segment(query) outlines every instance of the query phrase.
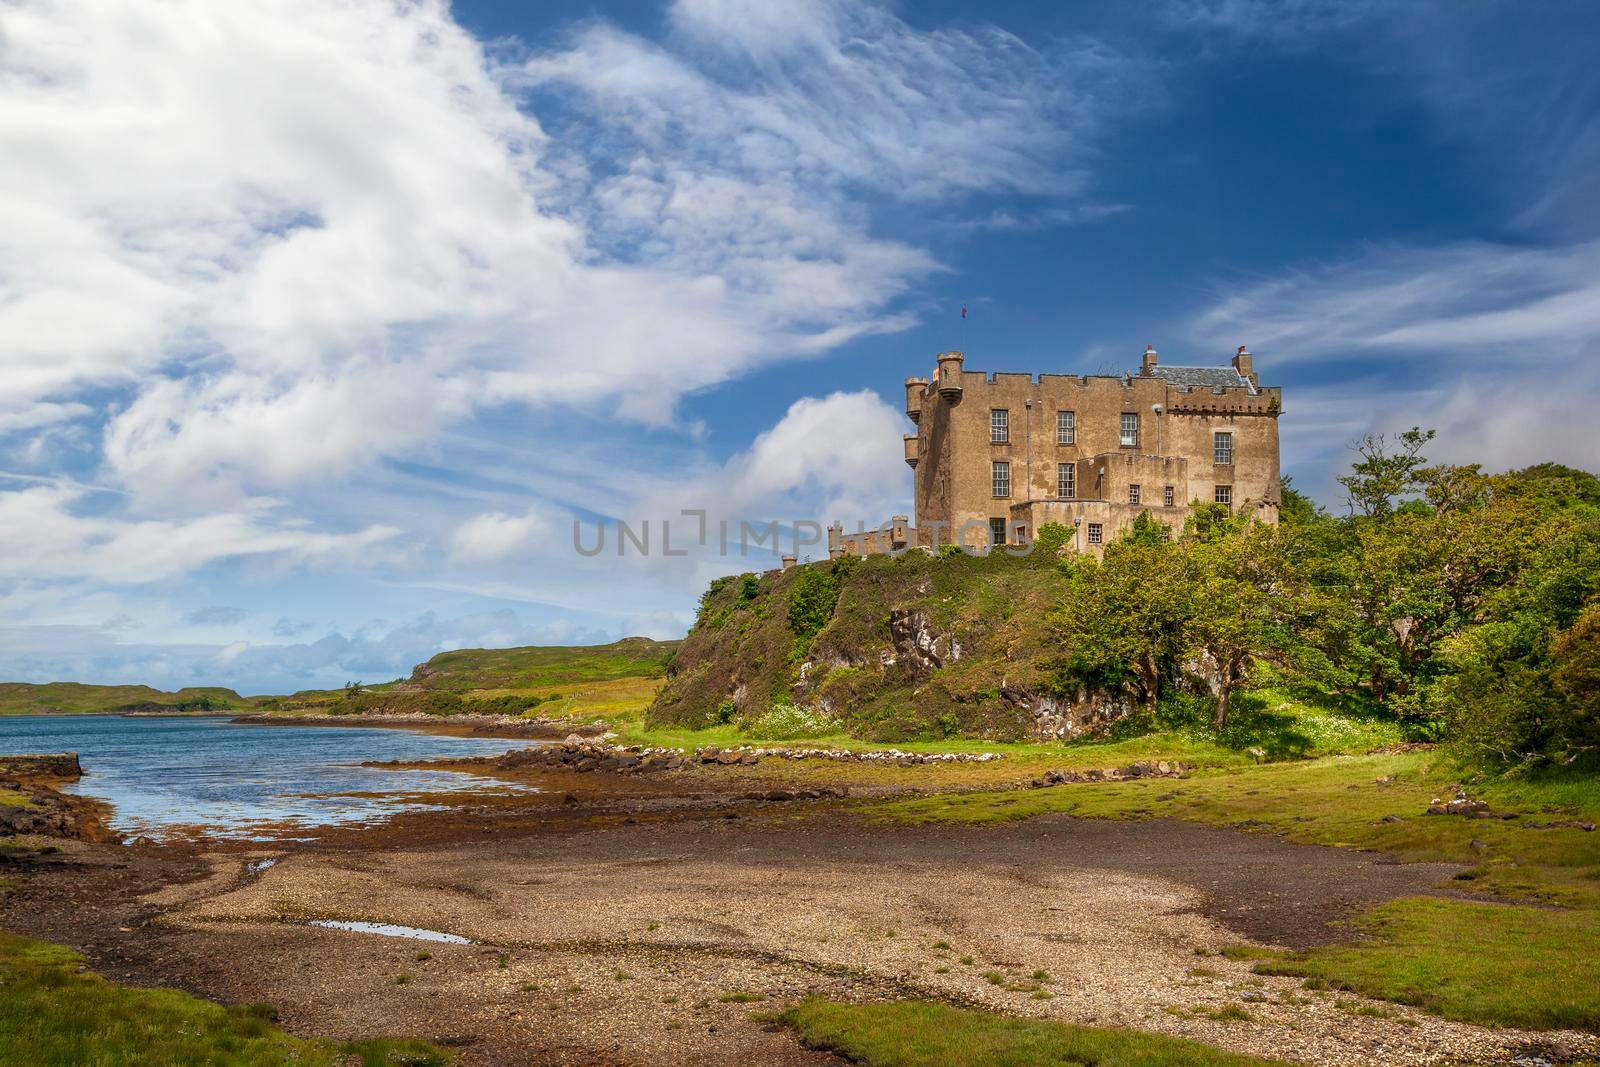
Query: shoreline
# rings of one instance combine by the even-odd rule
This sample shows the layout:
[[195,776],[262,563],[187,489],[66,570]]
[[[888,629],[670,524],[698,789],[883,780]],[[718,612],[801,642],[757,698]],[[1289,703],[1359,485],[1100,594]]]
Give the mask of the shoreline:
[[251,714],[228,717],[231,724],[261,726],[308,726],[403,729],[442,736],[541,741],[559,741],[572,734],[588,737],[597,736],[605,731],[605,727],[592,724],[576,724],[547,720],[522,720],[500,716],[464,715],[444,717],[415,713],[407,715],[384,715],[380,716],[338,715]]

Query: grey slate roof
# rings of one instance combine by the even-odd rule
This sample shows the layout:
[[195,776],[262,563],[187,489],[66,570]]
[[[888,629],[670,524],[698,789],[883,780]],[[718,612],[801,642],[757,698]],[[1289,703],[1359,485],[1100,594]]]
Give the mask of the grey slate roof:
[[1228,387],[1244,387],[1254,393],[1249,381],[1233,367],[1193,367],[1157,365],[1151,372],[1152,376],[1164,377],[1174,386],[1208,389]]

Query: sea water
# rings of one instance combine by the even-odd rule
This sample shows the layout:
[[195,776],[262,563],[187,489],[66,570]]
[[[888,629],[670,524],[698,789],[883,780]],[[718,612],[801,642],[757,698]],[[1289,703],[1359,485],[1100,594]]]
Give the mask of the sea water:
[[392,728],[236,724],[223,717],[89,715],[85,716],[0,716],[0,753],[21,754],[77,751],[85,777],[65,789],[113,804],[111,828],[122,835],[161,837],[196,826],[213,835],[241,839],[270,839],[301,832],[308,837],[318,827],[372,822],[402,810],[431,807],[426,795],[499,786],[479,776],[450,772],[362,767],[361,762],[492,755],[528,744],[504,739],[459,738]]

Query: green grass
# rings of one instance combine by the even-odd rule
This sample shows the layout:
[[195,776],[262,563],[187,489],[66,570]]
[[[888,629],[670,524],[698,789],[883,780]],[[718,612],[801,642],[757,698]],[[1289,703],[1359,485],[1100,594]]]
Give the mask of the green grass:
[[1449,793],[1459,781],[1453,769],[1429,752],[1386,756],[1341,757],[1204,771],[1188,779],[1065,785],[1035,790],[936,795],[877,805],[874,817],[890,821],[984,824],[1059,812],[1085,817],[1138,819],[1161,816],[1276,833],[1300,842],[1384,851],[1407,861],[1445,861],[1467,865],[1452,888],[1519,902],[1523,905],[1426,898],[1393,901],[1366,914],[1360,922],[1371,938],[1263,965],[1458,1019],[1493,1025],[1600,1027],[1600,835],[1575,828],[1533,829],[1528,824],[1566,819],[1600,822],[1600,783],[1590,774],[1489,781],[1470,788],[1498,811],[1519,813],[1516,820],[1477,820],[1423,815],[1432,798]]
[[1246,1067],[1279,1062],[1228,1053],[1196,1042],[1127,1030],[1089,1027],[1016,1018],[922,1002],[847,1004],[812,998],[778,1017],[796,1032],[806,1047],[834,1052],[864,1067],[1022,1067],[1072,1065],[1099,1067]]
[[1427,898],[1402,898],[1379,906],[1363,918],[1359,926],[1373,939],[1354,945],[1333,945],[1255,965],[1259,972],[1319,979],[1329,986],[1416,1007],[1456,1020],[1530,1029],[1600,1029],[1600,910],[1569,911]]
[[47,1067],[278,1067],[342,1067],[356,1056],[364,1067],[442,1065],[452,1061],[447,1052],[424,1042],[387,1040],[347,1043],[296,1038],[276,1027],[271,1006],[222,1006],[169,989],[136,989],[111,983],[85,970],[83,958],[67,948],[0,933],[0,1063]]
[[425,688],[464,692],[470,690],[512,690],[631,677],[663,678],[667,660],[679,643],[674,641],[655,641],[636,637],[601,646],[535,646],[501,649],[464,649],[440,653],[415,670],[410,682]]
[[33,808],[38,806],[26,795],[14,790],[0,789],[0,807]]

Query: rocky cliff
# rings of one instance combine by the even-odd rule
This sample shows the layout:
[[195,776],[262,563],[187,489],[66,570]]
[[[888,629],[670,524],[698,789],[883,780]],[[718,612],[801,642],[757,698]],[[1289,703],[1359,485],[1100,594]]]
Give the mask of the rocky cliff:
[[668,681],[650,710],[651,722],[697,726],[736,721],[754,729],[788,704],[805,714],[785,718],[881,741],[961,736],[1007,739],[1060,737],[1086,732],[1129,710],[1120,696],[1064,689],[1054,666],[1062,658],[1045,618],[1064,598],[1066,579],[1049,553],[1014,559],[1001,553],[981,558],[911,552],[900,558],[874,557],[808,564],[788,571],[719,578],[704,595],[697,620],[669,668]]

